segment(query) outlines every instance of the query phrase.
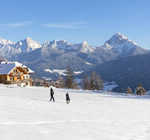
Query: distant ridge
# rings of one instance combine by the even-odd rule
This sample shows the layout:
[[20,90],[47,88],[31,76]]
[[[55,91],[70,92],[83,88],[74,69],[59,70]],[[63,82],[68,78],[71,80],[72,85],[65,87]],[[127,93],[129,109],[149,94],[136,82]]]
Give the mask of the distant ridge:
[[84,41],[80,43],[72,43],[68,42],[65,40],[58,40],[48,41],[42,44],[36,41],[29,37],[23,40],[21,40],[17,42],[13,42],[8,40],[2,39],[0,39],[0,54],[1,56],[13,61],[18,61],[28,66],[35,71],[38,76],[43,77],[58,77],[59,74],[50,73],[44,70],[48,69],[52,71],[56,69],[58,70],[62,70],[66,69],[67,66],[70,65],[74,71],[86,71],[97,65],[116,59],[119,59],[124,57],[142,54],[149,52],[148,50],[144,49],[137,44],[133,41],[132,41],[125,36],[119,33],[116,33],[101,46],[95,47],[89,45],[87,41]]

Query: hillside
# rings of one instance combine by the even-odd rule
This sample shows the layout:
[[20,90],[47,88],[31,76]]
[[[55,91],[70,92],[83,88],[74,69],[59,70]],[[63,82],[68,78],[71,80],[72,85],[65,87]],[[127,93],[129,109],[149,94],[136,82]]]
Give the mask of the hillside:
[[[47,140],[51,139],[56,140],[64,140],[68,139],[73,140],[117,140],[115,139],[124,140],[145,140],[150,137],[149,130],[150,125],[149,121],[150,115],[149,110],[150,106],[149,97],[141,97],[110,94],[94,94],[95,92],[86,91],[78,90],[54,89],[56,102],[49,102],[49,88],[21,88],[5,87],[0,84],[0,104],[1,108],[0,121],[0,138],[3,140]],[[65,100],[65,94],[67,90],[70,95],[71,99],[71,103],[66,105]]]
[[112,81],[116,82],[119,87],[119,88],[114,89],[114,91],[124,92],[129,85],[132,89],[134,91],[137,85],[140,83],[143,85],[146,90],[149,90],[150,88],[150,70],[149,72],[150,66],[150,53],[147,53],[147,54],[132,56],[126,57],[121,59],[113,60],[109,62],[104,63],[97,66],[88,71],[87,72],[87,73],[91,73],[93,71],[97,71],[102,77],[105,81]]

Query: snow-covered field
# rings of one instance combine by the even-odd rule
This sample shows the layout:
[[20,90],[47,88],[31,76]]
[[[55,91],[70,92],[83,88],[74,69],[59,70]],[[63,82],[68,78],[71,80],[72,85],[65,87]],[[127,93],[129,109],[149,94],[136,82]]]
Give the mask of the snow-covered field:
[[[55,95],[56,103],[49,102],[49,88],[15,88],[0,86],[0,140],[150,140],[150,97],[141,97],[120,95],[97,94],[87,91],[77,90],[55,89]],[[70,93],[71,101],[70,105],[65,103],[65,94],[67,90]]]

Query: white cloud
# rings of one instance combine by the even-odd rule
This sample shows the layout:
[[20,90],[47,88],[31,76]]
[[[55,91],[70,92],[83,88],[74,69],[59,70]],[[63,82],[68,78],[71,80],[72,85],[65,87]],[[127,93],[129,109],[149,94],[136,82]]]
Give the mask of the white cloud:
[[20,27],[32,24],[34,22],[28,21],[24,22],[22,22],[12,23],[6,24],[6,26],[15,27]]
[[22,22],[10,23],[4,24],[0,24],[0,30],[7,29],[8,28],[12,28],[23,27],[29,25],[33,23],[32,21],[24,21],[26,22]]
[[42,24],[41,26],[45,27],[56,28],[69,29],[74,29],[81,28],[83,24],[84,26],[85,23],[81,21],[76,21],[78,22],[63,23],[54,23]]

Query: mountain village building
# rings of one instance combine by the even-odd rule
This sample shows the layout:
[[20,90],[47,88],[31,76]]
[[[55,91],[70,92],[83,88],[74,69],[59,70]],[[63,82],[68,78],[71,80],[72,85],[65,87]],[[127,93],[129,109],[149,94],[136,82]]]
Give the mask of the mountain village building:
[[32,82],[32,79],[31,81],[30,75],[34,73],[33,71],[24,65],[20,63],[16,62],[1,62],[0,65],[0,83],[7,84],[16,84],[18,86],[31,86]]

